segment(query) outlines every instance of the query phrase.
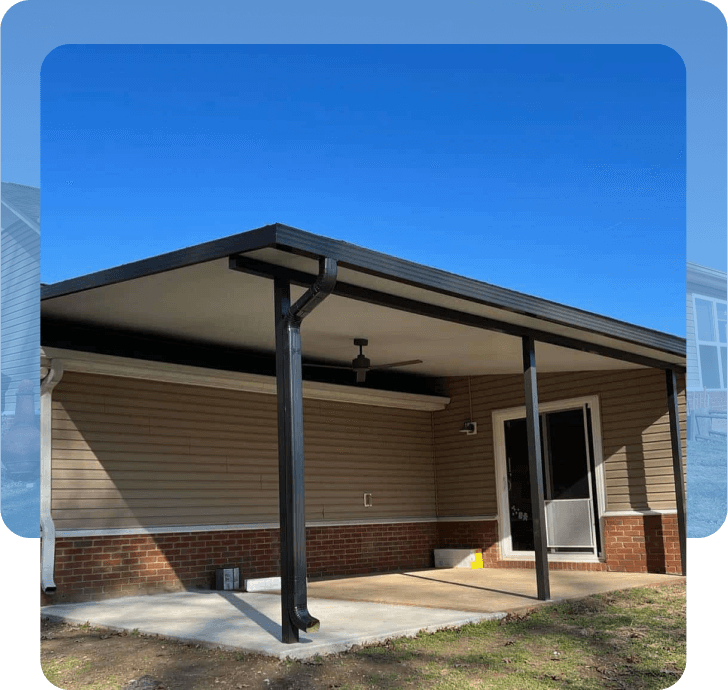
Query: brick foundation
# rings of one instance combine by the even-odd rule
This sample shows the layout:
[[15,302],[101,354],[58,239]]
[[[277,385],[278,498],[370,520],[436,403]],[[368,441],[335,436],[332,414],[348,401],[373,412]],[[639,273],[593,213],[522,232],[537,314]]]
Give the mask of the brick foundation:
[[606,518],[604,522],[604,537],[606,552],[606,565],[608,571],[635,572],[647,572],[677,574],[681,574],[681,562],[677,520],[677,514],[670,515],[638,516]]
[[[57,593],[51,596],[42,595],[42,604],[86,600],[214,586],[215,568],[231,565],[240,566],[242,578],[275,576],[279,574],[278,531],[274,529],[198,532],[132,536],[103,536],[84,538],[57,538],[55,576]],[[535,568],[532,561],[503,561],[499,555],[497,521],[457,521],[318,527],[307,528],[308,573],[312,577],[361,574],[433,567],[434,548],[459,547],[482,549],[485,567],[512,568]],[[680,557],[676,515],[605,517],[603,535],[606,552],[606,563],[552,562],[549,569],[625,572],[680,573]]]
[[500,560],[500,551],[498,541],[498,524],[496,520],[490,521],[473,521],[441,522],[437,523],[438,531],[438,548],[474,548],[482,550],[484,567],[497,567]]
[[[98,599],[118,596],[181,590],[194,587],[213,588],[216,568],[231,565],[240,566],[241,578],[266,577],[279,575],[279,541],[277,528],[257,530],[194,532],[132,536],[103,536],[84,538],[58,538],[56,542],[55,577],[57,591],[53,596],[42,595],[42,604]],[[411,523],[321,527],[308,527],[307,532],[308,575],[312,577],[359,574],[434,567],[433,551],[437,544],[437,522],[419,522]]]

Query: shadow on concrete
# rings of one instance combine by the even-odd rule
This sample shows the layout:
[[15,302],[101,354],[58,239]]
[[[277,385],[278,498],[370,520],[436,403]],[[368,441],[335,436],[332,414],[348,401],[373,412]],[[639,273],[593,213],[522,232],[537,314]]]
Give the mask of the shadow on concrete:
[[[282,627],[276,622],[245,601],[237,597],[232,592],[218,591],[217,594],[224,599],[231,605],[272,636],[278,641],[282,641]],[[309,640],[301,639],[301,643],[309,642]]]
[[531,599],[539,602],[538,597],[517,592],[500,590],[496,589],[461,583],[425,577],[421,575],[416,575],[409,573],[401,573],[403,576],[426,580],[447,585],[451,585],[480,590],[522,598]]

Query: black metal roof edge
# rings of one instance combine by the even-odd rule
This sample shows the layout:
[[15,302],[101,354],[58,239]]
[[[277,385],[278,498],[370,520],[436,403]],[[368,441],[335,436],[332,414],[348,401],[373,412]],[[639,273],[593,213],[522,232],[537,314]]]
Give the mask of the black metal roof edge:
[[530,295],[394,257],[352,244],[315,235],[293,227],[277,224],[276,247],[315,257],[325,255],[337,259],[342,266],[385,278],[438,292],[570,327],[606,335],[628,342],[660,350],[672,354],[686,356],[686,339],[677,336]]
[[41,301],[133,279],[271,246],[314,258],[325,256],[337,259],[343,266],[383,278],[415,286],[577,329],[604,335],[678,356],[686,356],[686,342],[683,338],[493,285],[378,252],[349,243],[320,236],[283,224],[277,223],[231,236],[41,287]]
[[267,225],[260,228],[200,244],[82,276],[62,281],[41,287],[41,301],[126,281],[137,278],[226,257],[232,254],[250,251],[274,245],[276,225]]

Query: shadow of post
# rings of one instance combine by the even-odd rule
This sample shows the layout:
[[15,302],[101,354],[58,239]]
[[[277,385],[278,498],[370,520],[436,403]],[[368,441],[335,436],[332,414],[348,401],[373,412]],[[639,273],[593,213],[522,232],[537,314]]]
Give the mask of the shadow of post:
[[646,554],[647,572],[666,573],[666,551],[662,521],[662,515],[645,515],[643,518]]
[[[276,639],[282,642],[282,629],[281,625],[258,610],[253,606],[244,600],[236,596],[234,593],[222,591],[216,593],[243,614]],[[306,642],[303,638],[301,641]]]

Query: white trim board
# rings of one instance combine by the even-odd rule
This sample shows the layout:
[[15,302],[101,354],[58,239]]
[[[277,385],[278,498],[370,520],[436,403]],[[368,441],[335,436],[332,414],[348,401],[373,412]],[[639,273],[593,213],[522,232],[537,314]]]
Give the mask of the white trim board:
[[[185,365],[157,362],[56,348],[46,347],[41,350],[41,366],[47,365],[48,360],[60,360],[65,371],[131,378],[223,389],[244,391],[272,395],[276,395],[276,378],[272,376],[217,370]],[[450,401],[449,397],[369,389],[325,383],[303,381],[303,398],[430,412],[444,410]]]
[[[102,536],[114,536],[198,532],[279,529],[279,522],[268,522],[266,523],[253,523],[210,525],[197,525],[146,527],[114,528],[62,530],[57,531],[57,537],[64,538]],[[333,527],[359,525],[396,524],[431,522],[471,521],[492,521],[498,519],[494,516],[465,516],[463,517],[443,517],[368,518],[333,521],[312,520],[306,522],[306,527]]]

